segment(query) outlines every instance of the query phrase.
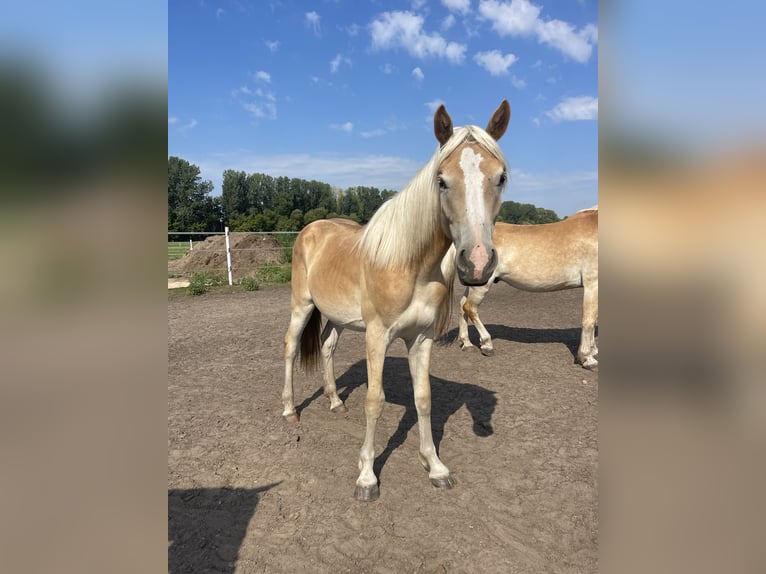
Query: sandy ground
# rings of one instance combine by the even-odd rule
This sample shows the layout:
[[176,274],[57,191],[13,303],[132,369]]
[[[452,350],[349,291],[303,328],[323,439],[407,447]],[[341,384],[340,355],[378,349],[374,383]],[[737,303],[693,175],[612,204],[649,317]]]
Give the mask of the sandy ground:
[[[300,572],[335,573],[554,572],[597,572],[597,409],[598,375],[573,364],[578,342],[582,289],[537,295],[498,284],[487,296],[480,313],[494,340],[494,357],[461,351],[456,344],[434,347],[431,363],[434,437],[441,458],[457,480],[456,488],[446,491],[433,488],[417,459],[418,431],[404,344],[397,340],[389,351],[384,373],[386,404],[377,428],[375,469],[380,481],[380,499],[368,504],[353,499],[358,454],[364,435],[365,354],[363,334],[343,332],[335,359],[338,389],[350,412],[334,415],[321,391],[321,375],[296,374],[296,402],[302,419],[296,425],[282,421],[283,339],[289,317],[290,286],[271,287],[258,291],[169,298],[168,481],[169,572]],[[456,338],[458,319],[454,316],[448,340]]]

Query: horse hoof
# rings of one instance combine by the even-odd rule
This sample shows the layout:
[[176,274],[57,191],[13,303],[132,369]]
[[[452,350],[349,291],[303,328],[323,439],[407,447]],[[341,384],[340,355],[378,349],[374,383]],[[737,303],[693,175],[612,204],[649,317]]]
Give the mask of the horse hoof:
[[437,488],[446,490],[454,487],[457,483],[452,475],[447,475],[449,476],[438,478],[430,478],[432,485]]
[[372,486],[361,486],[357,485],[355,489],[354,496],[357,500],[364,502],[370,502],[375,500],[380,496],[379,487],[377,484]]
[[331,408],[331,412],[336,413],[347,413],[349,409],[348,408],[344,403],[343,403]]
[[287,422],[291,423],[295,423],[299,422],[299,416],[295,413],[290,413],[288,414],[284,414],[283,417]]
[[588,370],[593,370],[598,367],[598,361],[594,359],[588,359],[582,363],[582,367]]
[[481,354],[485,356],[493,356],[495,352],[493,348],[485,348],[483,347],[479,350],[481,350]]

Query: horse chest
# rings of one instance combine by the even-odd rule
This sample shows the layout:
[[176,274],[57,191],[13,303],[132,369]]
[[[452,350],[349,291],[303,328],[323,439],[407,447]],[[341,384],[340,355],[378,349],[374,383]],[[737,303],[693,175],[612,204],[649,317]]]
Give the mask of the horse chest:
[[421,333],[433,326],[440,310],[445,303],[448,292],[446,286],[437,282],[432,282],[425,285],[417,287],[413,290],[411,297],[405,302],[400,307],[395,314],[395,319],[389,324],[393,335],[404,335]]

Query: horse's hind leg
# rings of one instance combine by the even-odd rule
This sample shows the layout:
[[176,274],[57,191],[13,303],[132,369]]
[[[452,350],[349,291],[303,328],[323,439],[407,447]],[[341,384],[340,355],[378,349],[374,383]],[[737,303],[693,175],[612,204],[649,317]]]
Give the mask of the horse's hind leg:
[[420,442],[419,459],[424,468],[429,472],[429,479],[435,487],[445,489],[452,488],[456,483],[449,470],[438,457],[433,440],[431,425],[431,395],[429,369],[431,348],[433,340],[420,335],[416,339],[407,342],[408,350],[408,358],[413,385],[414,399],[418,417],[418,425]]
[[592,369],[598,366],[598,352],[595,340],[595,329],[598,319],[598,284],[597,279],[587,282],[584,286],[582,328],[580,344],[577,355],[578,360],[585,369]]
[[489,290],[492,281],[483,286],[477,286],[466,288],[466,294],[461,298],[459,318],[459,337],[460,345],[464,350],[473,346],[470,342],[466,317],[472,321],[478,332],[480,337],[480,347],[481,353],[487,356],[493,355],[494,351],[491,336],[479,318],[478,309]]
[[342,328],[335,325],[328,320],[322,333],[322,353],[324,361],[324,394],[329,398],[331,411],[338,413],[343,413],[348,411],[348,409],[340,398],[337,393],[334,371],[333,357]]
[[295,409],[293,391],[293,375],[300,338],[315,308],[312,301],[297,303],[293,300],[291,319],[284,341],[285,381],[282,397],[284,408],[282,415],[288,422],[296,422],[300,419]]

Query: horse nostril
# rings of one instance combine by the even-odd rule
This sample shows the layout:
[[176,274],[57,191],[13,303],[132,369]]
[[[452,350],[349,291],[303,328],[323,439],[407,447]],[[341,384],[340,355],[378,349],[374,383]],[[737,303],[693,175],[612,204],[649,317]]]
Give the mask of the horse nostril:
[[465,254],[465,249],[462,249],[459,253],[458,258],[464,260],[466,259]]

